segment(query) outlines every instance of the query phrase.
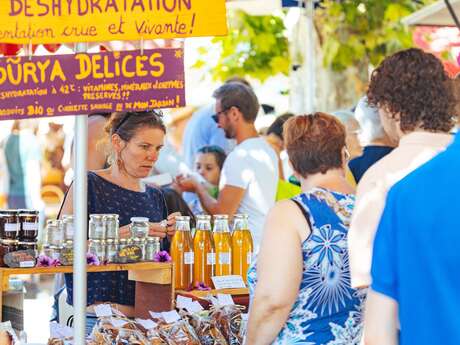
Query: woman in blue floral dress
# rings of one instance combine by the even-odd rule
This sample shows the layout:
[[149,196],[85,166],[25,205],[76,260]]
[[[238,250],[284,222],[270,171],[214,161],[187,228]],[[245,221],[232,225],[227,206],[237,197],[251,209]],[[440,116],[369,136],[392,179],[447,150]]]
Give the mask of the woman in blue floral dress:
[[347,183],[344,172],[347,161],[345,142],[346,133],[342,124],[333,116],[322,113],[310,115],[298,116],[288,121],[285,126],[285,141],[290,160],[298,178],[301,182],[303,193],[296,198],[278,203],[270,212],[266,222],[261,250],[256,261],[249,271],[248,276],[252,299],[246,344],[359,345],[363,326],[361,314],[366,291],[351,289],[347,246],[347,234],[354,203],[353,188]]

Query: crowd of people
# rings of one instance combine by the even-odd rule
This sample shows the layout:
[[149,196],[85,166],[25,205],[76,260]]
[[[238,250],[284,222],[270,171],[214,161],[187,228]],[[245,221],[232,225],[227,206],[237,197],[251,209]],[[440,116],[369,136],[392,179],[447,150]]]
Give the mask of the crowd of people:
[[[89,118],[88,173],[88,214],[115,213],[119,215],[121,237],[127,236],[131,215],[146,217],[150,220],[150,235],[160,237],[166,251],[175,232],[175,217],[179,214],[248,214],[255,254],[248,275],[250,306],[246,344],[327,344],[331,345],[376,344],[460,344],[459,320],[460,301],[456,296],[460,281],[454,273],[459,256],[456,246],[455,212],[460,210],[455,200],[457,187],[456,168],[460,168],[460,138],[456,131],[459,99],[457,79],[449,78],[441,62],[433,55],[418,49],[408,49],[388,57],[373,71],[367,92],[353,111],[299,115],[287,113],[280,116],[262,133],[254,126],[261,105],[249,82],[239,78],[229,79],[213,93],[214,100],[194,113],[185,130],[182,150],[187,172],[177,173],[167,185],[145,184],[161,157],[167,131],[162,114],[156,111],[97,114]],[[93,306],[109,301],[127,316],[134,316],[134,287],[124,272],[88,273],[87,330],[91,330],[96,320]],[[6,163],[16,177],[36,170],[30,165],[11,159],[10,154],[37,157],[34,152],[18,152],[19,128],[15,128],[4,143]],[[28,201],[21,191],[27,190],[24,179],[11,184],[10,204],[18,208],[28,207]],[[73,213],[71,185],[57,217]],[[72,305],[73,279],[66,274],[67,304]]]

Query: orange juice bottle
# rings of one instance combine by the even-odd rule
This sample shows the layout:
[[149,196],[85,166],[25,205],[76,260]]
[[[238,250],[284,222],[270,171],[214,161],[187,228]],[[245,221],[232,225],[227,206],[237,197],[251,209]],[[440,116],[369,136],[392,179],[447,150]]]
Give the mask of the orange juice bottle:
[[247,280],[247,272],[252,260],[253,250],[253,242],[251,233],[249,229],[248,220],[248,215],[234,215],[234,221],[232,237],[232,270],[234,275],[241,275],[246,284]]
[[228,215],[214,215],[214,240],[216,252],[216,276],[232,275],[232,267],[231,263],[232,253],[232,249],[231,236],[228,223]]
[[210,288],[212,285],[211,277],[215,275],[215,270],[216,256],[214,242],[211,227],[211,216],[205,215],[196,215],[197,223],[193,245],[193,249],[195,258],[194,269],[194,284],[203,283]]
[[176,219],[176,232],[172,240],[170,249],[171,255],[175,268],[175,285],[176,289],[187,289],[192,284],[193,278],[194,252],[193,254],[193,242],[190,230],[190,217],[186,216],[178,216]]

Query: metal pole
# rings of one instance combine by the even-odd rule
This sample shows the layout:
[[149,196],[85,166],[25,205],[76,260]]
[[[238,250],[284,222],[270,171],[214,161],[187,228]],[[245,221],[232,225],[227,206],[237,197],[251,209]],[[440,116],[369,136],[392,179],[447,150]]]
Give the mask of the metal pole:
[[315,102],[316,94],[316,71],[315,69],[316,65],[315,52],[314,17],[314,0],[306,0],[306,11],[305,11],[307,19],[307,40],[305,56],[306,86],[306,108],[307,113],[311,113],[315,111],[316,106]]
[[[74,162],[75,178],[73,186],[74,196],[73,204],[75,227],[74,237],[73,282],[74,292],[73,290],[74,326],[74,345],[85,345],[86,329],[87,280],[86,268],[87,218],[87,152],[88,120],[86,115],[76,116],[74,139]],[[85,43],[76,44],[75,52],[86,52],[87,48]]]

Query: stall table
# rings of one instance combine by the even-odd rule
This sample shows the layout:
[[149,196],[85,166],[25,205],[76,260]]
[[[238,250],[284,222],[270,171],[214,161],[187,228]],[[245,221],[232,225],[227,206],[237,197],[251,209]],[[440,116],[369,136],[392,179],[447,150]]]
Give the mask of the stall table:
[[[173,305],[174,292],[173,267],[173,263],[140,262],[142,263],[124,264],[113,264],[94,266],[87,266],[87,272],[128,271],[129,279],[136,282],[136,289],[135,312],[137,317],[147,317],[149,311],[167,311],[171,309]],[[22,275],[45,274],[73,273],[73,266],[59,266],[57,267],[10,268],[0,268],[0,308],[2,308],[3,298],[3,293],[9,290],[9,280],[10,276]],[[2,315],[0,309],[0,322]]]
[[176,295],[180,295],[191,298],[198,301],[204,308],[209,308],[210,304],[205,298],[209,295],[215,296],[218,294],[226,294],[231,295],[235,303],[236,304],[241,305],[247,308],[249,307],[249,288],[239,288],[237,289],[229,289],[209,290],[205,291],[199,290],[185,291],[187,290],[176,290]]

